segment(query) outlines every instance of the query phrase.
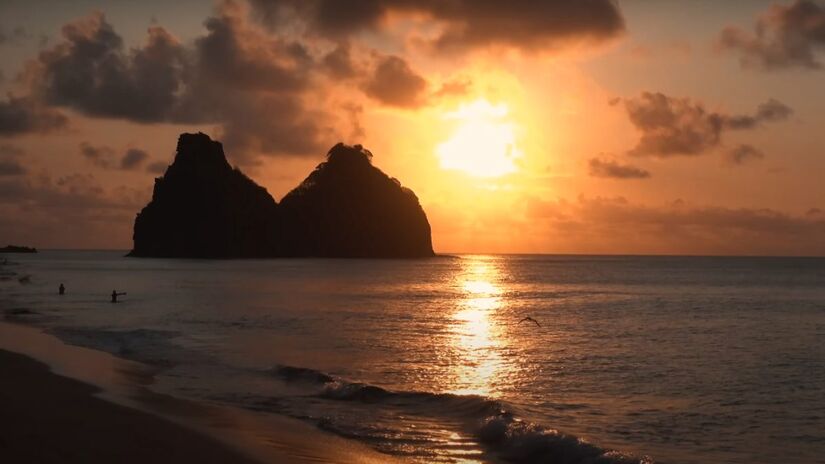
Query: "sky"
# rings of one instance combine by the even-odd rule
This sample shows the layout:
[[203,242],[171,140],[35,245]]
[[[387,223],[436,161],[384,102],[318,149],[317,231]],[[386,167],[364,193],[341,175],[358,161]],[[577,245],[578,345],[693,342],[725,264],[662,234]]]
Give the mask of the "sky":
[[179,133],[202,131],[223,142],[228,159],[279,199],[311,172],[335,143],[362,144],[374,154],[373,164],[416,193],[430,221],[437,253],[544,253],[742,255],[825,255],[825,2],[818,0],[720,2],[716,1],[508,0],[369,0],[93,1],[3,0],[0,11],[0,241],[44,248],[130,249],[134,216],[150,199],[154,181],[171,161]]

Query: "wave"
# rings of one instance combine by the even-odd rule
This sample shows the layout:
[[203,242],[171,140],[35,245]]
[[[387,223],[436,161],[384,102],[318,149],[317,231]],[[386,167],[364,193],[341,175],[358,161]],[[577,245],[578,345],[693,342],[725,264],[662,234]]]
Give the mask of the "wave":
[[[543,425],[523,420],[514,413],[515,409],[504,402],[477,395],[464,395],[415,391],[394,391],[373,385],[349,381],[309,368],[278,365],[270,370],[276,376],[288,382],[303,382],[315,388],[312,396],[335,401],[348,401],[399,407],[426,415],[437,414],[451,420],[459,420],[480,444],[506,461],[518,463],[549,462],[560,464],[652,464],[654,460],[647,456],[640,457],[604,448]],[[346,435],[345,431],[320,422],[321,427]]]

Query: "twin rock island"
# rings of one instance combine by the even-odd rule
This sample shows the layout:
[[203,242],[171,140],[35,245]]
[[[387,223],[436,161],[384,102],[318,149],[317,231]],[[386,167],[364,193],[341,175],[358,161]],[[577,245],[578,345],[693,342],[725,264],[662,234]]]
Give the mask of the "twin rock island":
[[179,136],[175,158],[163,176],[156,179],[152,199],[136,217],[133,236],[134,246],[128,256],[176,258],[264,258],[287,257],[384,258],[416,258],[433,256],[430,225],[416,195],[410,190],[372,165],[370,152],[359,145],[349,146],[339,143],[328,152],[325,160],[301,184],[286,195],[279,203],[263,188],[228,163],[221,144],[202,133],[185,134]]

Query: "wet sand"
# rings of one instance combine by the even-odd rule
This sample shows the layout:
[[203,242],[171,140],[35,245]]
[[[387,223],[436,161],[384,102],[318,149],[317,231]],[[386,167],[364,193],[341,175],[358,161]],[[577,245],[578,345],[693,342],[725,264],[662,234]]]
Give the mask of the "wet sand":
[[189,462],[212,463],[252,463],[252,459],[207,436],[195,432],[153,415],[103,400],[94,396],[98,391],[95,387],[51,373],[46,365],[19,354],[0,350],[0,453],[7,462],[72,463],[114,462],[125,463],[174,463]]
[[391,457],[375,452],[363,445],[322,432],[307,424],[287,418],[201,403],[154,393],[147,387],[152,381],[151,371],[142,365],[114,357],[106,353],[63,344],[59,339],[30,327],[0,322],[0,454],[5,462],[70,463],[240,463],[384,463],[397,461]]

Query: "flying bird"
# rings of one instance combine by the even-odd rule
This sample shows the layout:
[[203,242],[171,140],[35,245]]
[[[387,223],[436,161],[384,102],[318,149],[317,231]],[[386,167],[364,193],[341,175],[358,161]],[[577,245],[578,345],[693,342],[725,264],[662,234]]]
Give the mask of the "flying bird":
[[538,321],[537,321],[531,317],[527,316],[519,321],[519,324],[526,321],[535,323],[537,325],[535,326],[541,327],[541,326]]

